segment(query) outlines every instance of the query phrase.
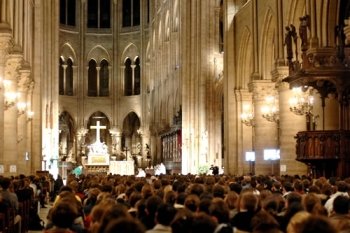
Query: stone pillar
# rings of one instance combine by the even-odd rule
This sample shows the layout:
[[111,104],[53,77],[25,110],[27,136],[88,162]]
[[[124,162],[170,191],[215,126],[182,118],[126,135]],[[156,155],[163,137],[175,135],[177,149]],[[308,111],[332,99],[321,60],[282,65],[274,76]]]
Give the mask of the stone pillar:
[[118,126],[113,126],[109,131],[111,135],[112,139],[112,151],[111,149],[112,155],[118,155],[120,154],[122,150],[121,145],[121,131]]
[[96,67],[97,73],[97,78],[96,80],[97,84],[96,82],[97,88],[97,96],[100,96],[100,71],[101,67],[97,66],[99,67]]
[[132,71],[132,95],[136,94],[134,92],[135,77],[135,69],[136,65],[131,65]]
[[65,64],[62,65],[63,71],[63,95],[65,95],[67,90],[66,89],[66,73],[67,65]]
[[27,147],[27,139],[32,136],[27,134],[27,111],[30,107],[30,102],[28,99],[28,92],[30,89],[32,80],[30,76],[31,72],[29,66],[20,70],[19,71],[20,77],[18,81],[18,91],[20,94],[18,101],[23,106],[17,106],[17,121],[18,130],[17,143],[19,160],[18,161],[18,168],[21,173],[28,174],[30,173],[30,158],[25,156],[26,154],[31,152]]
[[306,167],[303,163],[296,161],[296,141],[294,137],[297,133],[299,131],[305,130],[306,121],[304,116],[300,116],[296,115],[290,111],[289,100],[292,96],[292,92],[289,87],[289,84],[281,81],[288,76],[288,66],[281,66],[283,67],[278,67],[271,73],[278,86],[279,100],[279,128],[280,136],[279,134],[280,146],[280,175],[284,175],[287,174],[291,175],[298,174],[306,174]]
[[[241,126],[238,130],[239,135],[237,137],[238,142],[237,153],[238,155],[236,161],[237,161],[234,170],[236,174],[246,174],[250,172],[249,163],[245,161],[245,152],[250,151],[255,151],[254,144],[255,137],[254,136],[254,119],[250,122],[242,122],[241,118]],[[237,112],[241,114],[247,110],[253,114],[252,97],[252,93],[245,89],[237,90],[236,89],[235,93],[237,101],[237,108],[238,106]],[[250,109],[245,109],[245,106],[250,106]],[[255,171],[250,171],[253,172]]]
[[88,129],[87,129],[82,126],[78,129],[77,133],[77,137],[76,140],[78,152],[77,161],[78,165],[80,163],[84,164],[84,159],[86,159],[86,148],[85,139],[87,132],[88,134]]
[[[9,175],[15,175],[19,171],[18,168],[19,161],[25,158],[20,158],[18,154],[18,144],[20,140],[18,137],[17,114],[17,110],[16,106],[17,98],[11,100],[5,97],[5,104],[4,119],[4,132],[8,132],[4,137],[4,156],[5,174],[7,170]],[[10,93],[14,94],[18,93],[17,80],[20,74],[19,73],[19,69],[21,65],[22,59],[22,55],[18,54],[10,54],[7,61],[5,71],[5,79],[11,81],[11,85],[9,85],[4,89],[5,93]],[[12,102],[6,102],[10,101]]]
[[255,80],[249,84],[253,92],[254,114],[254,134],[255,138],[254,142],[254,146],[256,158],[255,167],[255,174],[269,174],[273,173],[278,175],[279,171],[276,169],[276,165],[277,161],[264,160],[264,149],[278,149],[278,129],[276,123],[270,122],[263,118],[261,109],[265,102],[265,97],[271,93],[274,89],[274,83],[269,80]]
[[[8,52],[9,46],[10,48],[11,33],[9,32],[2,32],[4,31],[2,27],[3,26],[0,21],[0,103],[5,103],[4,102],[4,87],[3,82],[5,75],[5,64],[7,60]],[[0,104],[0,134],[1,132],[0,141],[0,165],[3,165],[4,159],[4,138],[5,134],[4,127],[4,105]],[[0,4],[2,4],[1,7],[1,17],[4,15],[2,15],[4,8],[3,10],[4,4],[5,4],[3,0]]]

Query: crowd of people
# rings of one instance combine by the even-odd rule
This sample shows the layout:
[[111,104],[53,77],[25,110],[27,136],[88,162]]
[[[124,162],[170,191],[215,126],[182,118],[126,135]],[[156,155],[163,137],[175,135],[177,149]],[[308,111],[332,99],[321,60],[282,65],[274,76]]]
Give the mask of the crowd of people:
[[[51,177],[40,178],[33,176],[27,177],[23,176],[10,178],[1,177],[1,201],[16,208],[16,199],[29,198],[38,199],[42,204],[42,208],[51,199],[52,203],[46,221],[44,232],[50,233],[67,232],[73,232],[80,233],[84,232],[99,233],[126,232],[145,233],[198,233],[272,232],[302,233],[311,232],[325,233],[342,232],[350,232],[349,197],[350,179],[342,179],[333,177],[313,179],[306,176],[290,176],[286,175],[279,177],[272,176],[182,175],[168,175],[152,176],[148,173],[145,177],[110,175],[93,175],[69,176],[65,186],[60,178],[59,182]],[[44,191],[46,197],[41,201]]]

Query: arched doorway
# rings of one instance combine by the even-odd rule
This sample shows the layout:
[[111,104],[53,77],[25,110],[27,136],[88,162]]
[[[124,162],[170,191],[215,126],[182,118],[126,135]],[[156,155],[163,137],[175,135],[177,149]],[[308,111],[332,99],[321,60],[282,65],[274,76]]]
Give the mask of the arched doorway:
[[136,113],[134,112],[130,112],[125,118],[123,122],[123,130],[121,143],[122,149],[125,154],[126,158],[126,160],[130,160],[133,159],[135,163],[135,169],[137,169],[140,165],[141,167],[143,162],[142,159],[142,153],[141,155],[142,147],[142,140],[140,132],[140,120]]
[[60,161],[64,161],[69,160],[67,161],[75,162],[76,160],[75,139],[75,124],[73,119],[69,113],[65,111],[60,114],[59,119],[59,133],[60,131],[59,138],[59,157]]

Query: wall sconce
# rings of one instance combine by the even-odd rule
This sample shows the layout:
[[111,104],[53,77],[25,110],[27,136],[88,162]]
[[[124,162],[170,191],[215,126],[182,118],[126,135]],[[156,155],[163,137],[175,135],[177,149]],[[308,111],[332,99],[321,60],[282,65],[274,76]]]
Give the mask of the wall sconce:
[[303,92],[301,87],[296,87],[292,89],[293,95],[293,97],[289,99],[290,111],[291,111],[297,115],[311,114],[311,112],[313,108],[314,101],[314,97],[312,95],[312,90],[309,90],[305,92]]
[[17,98],[19,97],[19,93],[15,92],[5,92],[5,100],[4,109],[6,110],[15,105],[16,103]]
[[34,113],[33,111],[27,111],[27,121],[31,121],[33,119]]
[[276,98],[273,96],[267,96],[265,100],[265,104],[261,107],[262,117],[271,122],[276,122],[276,124],[279,120],[279,110],[276,103]]
[[250,104],[247,104],[243,105],[243,110],[241,116],[241,122],[246,125],[249,126],[253,126],[254,124],[254,114],[252,108]]
[[24,114],[27,107],[27,104],[24,102],[18,102],[17,105],[17,109],[18,117],[23,114]]

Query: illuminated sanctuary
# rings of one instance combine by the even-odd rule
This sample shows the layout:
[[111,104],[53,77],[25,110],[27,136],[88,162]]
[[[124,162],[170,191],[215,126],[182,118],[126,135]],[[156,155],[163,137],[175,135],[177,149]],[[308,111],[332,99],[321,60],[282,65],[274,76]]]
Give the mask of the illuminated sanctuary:
[[205,173],[213,164],[226,174],[309,174],[316,176],[350,176],[350,110],[350,71],[350,2],[344,0],[101,0],[1,0],[0,8],[0,175],[32,174],[38,171],[48,171],[56,176],[59,172],[65,176],[76,167],[83,166],[83,172],[127,174],[141,169],[154,174],[154,167],[159,164],[165,165],[165,173]]

